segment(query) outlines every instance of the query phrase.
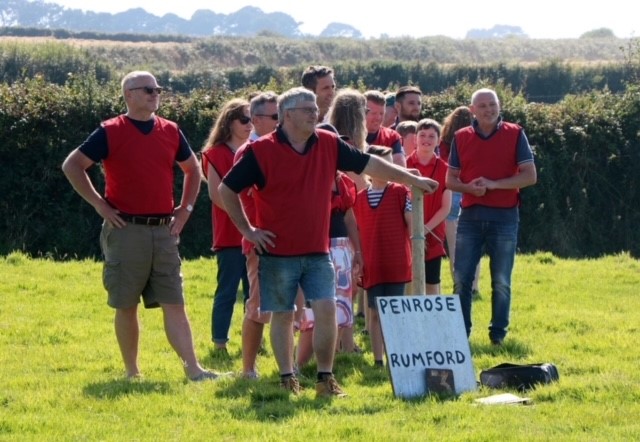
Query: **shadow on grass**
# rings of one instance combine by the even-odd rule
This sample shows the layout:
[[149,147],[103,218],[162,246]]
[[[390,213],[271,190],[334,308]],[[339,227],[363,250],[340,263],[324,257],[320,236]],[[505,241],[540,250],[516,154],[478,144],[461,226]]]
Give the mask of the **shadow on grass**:
[[488,342],[479,343],[471,343],[470,346],[472,355],[478,356],[483,355],[488,355],[497,357],[502,355],[520,359],[528,357],[532,351],[530,347],[514,339],[506,339],[502,345],[494,345]]
[[145,394],[156,393],[167,394],[171,392],[170,384],[166,382],[161,382],[142,380],[135,380],[120,379],[111,381],[90,383],[83,388],[83,394],[100,399],[113,399],[132,394]]
[[301,393],[297,396],[281,388],[279,376],[275,375],[254,380],[239,378],[229,383],[214,394],[216,398],[248,398],[248,406],[246,401],[241,401],[242,405],[230,407],[229,412],[233,417],[243,420],[254,420],[260,422],[276,422],[286,420],[300,412],[304,413],[310,410],[320,410],[330,406],[333,400],[338,401],[342,399],[315,399],[315,379],[302,375],[299,379],[302,389]]
[[[251,379],[237,378],[229,381],[224,387],[217,390],[213,395],[219,399],[246,399],[239,402],[243,405],[231,406],[228,411],[235,418],[245,420],[253,420],[259,422],[278,422],[285,421],[300,413],[333,409],[334,405],[350,398],[316,398],[315,388],[316,366],[313,362],[306,366],[298,376],[303,391],[297,396],[281,388],[279,384],[280,380],[278,375],[264,376],[259,379]],[[355,383],[367,386],[390,383],[390,377],[387,369],[374,367],[365,362],[361,355],[342,354],[338,356],[336,375],[339,381],[343,377],[349,377],[348,372],[361,373],[356,381],[351,380],[351,384]],[[444,394],[438,395],[434,394],[410,399],[396,398],[397,400],[418,405],[426,402],[441,403],[459,400],[457,396]],[[365,402],[350,412],[360,416],[377,414],[386,408],[386,405],[369,402]],[[391,385],[389,387],[391,395]]]
[[212,348],[208,353],[202,360],[203,365],[207,367],[212,367],[213,370],[220,372],[226,372],[234,370],[234,361],[237,359],[241,359],[241,351],[239,351],[234,355],[224,352]]

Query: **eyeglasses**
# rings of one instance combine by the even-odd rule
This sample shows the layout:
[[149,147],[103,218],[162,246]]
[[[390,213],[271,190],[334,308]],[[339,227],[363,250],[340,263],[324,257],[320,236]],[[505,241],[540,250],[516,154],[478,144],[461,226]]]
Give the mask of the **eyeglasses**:
[[151,95],[155,92],[159,95],[162,93],[163,89],[162,87],[155,87],[144,86],[140,87],[137,87],[128,89],[131,91],[138,90],[144,90],[145,94]]
[[245,125],[251,122],[251,118],[246,116],[247,115],[243,115],[237,118],[237,120],[243,125]]
[[287,109],[290,110],[300,110],[308,115],[316,115],[319,113],[319,109],[315,107],[314,108],[310,107],[294,107],[292,108]]
[[272,114],[255,114],[255,116],[262,117],[268,117],[275,121],[279,120],[278,119],[278,114],[276,113]]

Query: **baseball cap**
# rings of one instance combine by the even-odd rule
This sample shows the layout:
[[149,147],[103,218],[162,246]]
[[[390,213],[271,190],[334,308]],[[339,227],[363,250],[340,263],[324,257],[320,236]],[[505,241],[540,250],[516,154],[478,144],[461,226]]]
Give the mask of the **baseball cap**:
[[394,106],[395,104],[396,99],[395,97],[395,93],[388,93],[385,98],[385,106]]

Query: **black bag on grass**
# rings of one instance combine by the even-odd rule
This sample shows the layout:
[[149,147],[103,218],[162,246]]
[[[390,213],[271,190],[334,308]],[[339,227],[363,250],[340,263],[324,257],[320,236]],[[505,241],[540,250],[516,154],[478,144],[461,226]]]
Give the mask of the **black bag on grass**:
[[519,365],[508,363],[504,363],[483,371],[480,374],[480,381],[482,385],[491,388],[514,388],[521,391],[534,388],[536,384],[546,384],[559,380],[559,375],[556,366],[550,363],[540,363]]

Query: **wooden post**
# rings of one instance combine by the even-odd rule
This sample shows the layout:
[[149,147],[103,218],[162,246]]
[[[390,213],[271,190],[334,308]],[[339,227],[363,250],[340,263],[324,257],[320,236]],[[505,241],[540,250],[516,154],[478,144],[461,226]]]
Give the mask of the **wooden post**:
[[426,293],[425,282],[425,245],[424,222],[424,212],[423,208],[424,202],[424,194],[422,189],[416,187],[412,187],[412,233],[411,237],[412,255],[412,270],[413,278],[409,290],[406,292],[410,295],[423,295]]

